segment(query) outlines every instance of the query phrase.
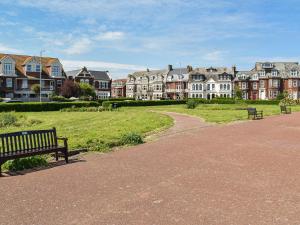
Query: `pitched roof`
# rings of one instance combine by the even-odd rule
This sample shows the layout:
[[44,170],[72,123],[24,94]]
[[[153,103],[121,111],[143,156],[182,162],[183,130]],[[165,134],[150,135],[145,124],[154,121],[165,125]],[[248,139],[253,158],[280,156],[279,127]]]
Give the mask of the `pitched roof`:
[[92,76],[96,80],[102,80],[109,81],[112,79],[109,76],[107,71],[101,71],[89,70],[85,67],[84,67],[81,69],[76,70],[68,71],[66,73],[68,77],[72,77],[74,78],[84,72],[86,72]]
[[[26,77],[25,73],[23,68],[26,63],[26,62],[30,61],[33,57],[37,57],[40,61],[40,57],[38,56],[21,55],[11,54],[0,53],[0,59],[2,59],[7,56],[12,58],[16,63],[16,74],[21,77]],[[42,76],[45,77],[45,78],[50,76],[50,71],[47,69],[46,68],[50,66],[54,61],[59,61],[59,59],[58,58],[46,57],[42,57],[42,61],[41,59],[42,65]]]

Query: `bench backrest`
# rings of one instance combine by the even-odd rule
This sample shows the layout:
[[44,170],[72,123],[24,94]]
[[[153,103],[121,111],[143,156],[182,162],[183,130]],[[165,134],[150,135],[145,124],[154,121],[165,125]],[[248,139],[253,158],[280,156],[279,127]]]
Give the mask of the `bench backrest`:
[[38,130],[26,131],[16,132],[12,133],[0,134],[0,154],[10,153],[15,152],[27,152],[33,150],[39,150],[57,147],[58,146],[56,130],[54,127],[53,129],[47,130]]
[[252,115],[256,114],[257,110],[256,112],[256,108],[248,108],[247,111],[248,109],[248,114]]

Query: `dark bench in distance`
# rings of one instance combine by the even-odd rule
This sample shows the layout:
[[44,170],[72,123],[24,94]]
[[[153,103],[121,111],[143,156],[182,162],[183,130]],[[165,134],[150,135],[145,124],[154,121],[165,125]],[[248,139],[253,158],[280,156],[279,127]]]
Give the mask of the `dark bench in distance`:
[[286,106],[280,106],[281,112],[283,114],[291,114],[292,111],[290,110],[292,109]]
[[247,108],[248,114],[248,119],[252,118],[254,120],[259,119],[263,119],[263,111],[257,111],[256,108]]
[[[68,163],[68,149],[67,138],[57,137],[56,129],[54,128],[49,130],[40,130],[24,131],[9,133],[0,134],[0,177],[1,175],[1,167],[6,161],[15,159],[44,154],[55,153],[56,159],[58,161],[58,152],[62,153],[65,159],[66,163]],[[59,146],[58,140],[63,140],[63,146]]]

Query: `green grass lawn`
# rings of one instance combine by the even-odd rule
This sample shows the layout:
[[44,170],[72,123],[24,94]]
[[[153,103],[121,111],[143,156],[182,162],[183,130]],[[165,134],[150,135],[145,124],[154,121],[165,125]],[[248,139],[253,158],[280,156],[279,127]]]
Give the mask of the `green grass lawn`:
[[[204,105],[205,104],[199,104],[196,109],[187,109],[185,105],[160,106],[148,107],[153,110],[160,111],[165,111],[181,113],[196,116],[203,118],[206,122],[220,123],[218,124],[226,123],[243,120],[247,120],[247,115],[248,115],[246,110],[237,110],[240,108],[253,107],[258,109],[256,110],[263,110],[265,116],[276,115],[280,115],[280,107],[277,105],[248,105],[228,104],[212,105],[208,104]],[[292,106],[292,112],[300,111],[300,106]]]
[[115,112],[39,112],[17,113],[13,113],[18,117],[17,126],[1,127],[1,133],[12,132],[21,130],[42,129],[46,129],[56,127],[59,136],[69,137],[69,145],[70,149],[85,147],[92,145],[93,149],[97,148],[100,151],[106,151],[121,139],[123,135],[133,132],[143,136],[147,133],[157,131],[169,127],[173,124],[173,120],[167,116],[139,109],[132,108],[128,109],[121,109]]

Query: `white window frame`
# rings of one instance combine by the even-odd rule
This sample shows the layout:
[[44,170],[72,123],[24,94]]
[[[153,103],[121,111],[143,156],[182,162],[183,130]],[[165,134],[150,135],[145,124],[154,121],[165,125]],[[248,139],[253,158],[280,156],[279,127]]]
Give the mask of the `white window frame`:
[[6,87],[8,88],[12,88],[13,86],[13,79],[11,78],[6,78]]
[[52,76],[59,76],[60,74],[60,66],[56,65],[52,66],[51,70]]
[[3,73],[7,75],[8,74],[12,74],[13,70],[13,64],[11,63],[4,63],[3,66]]
[[33,65],[30,64],[26,65],[26,72],[32,72],[32,66]]
[[21,88],[23,89],[27,89],[28,87],[28,79],[23,79],[22,82]]

